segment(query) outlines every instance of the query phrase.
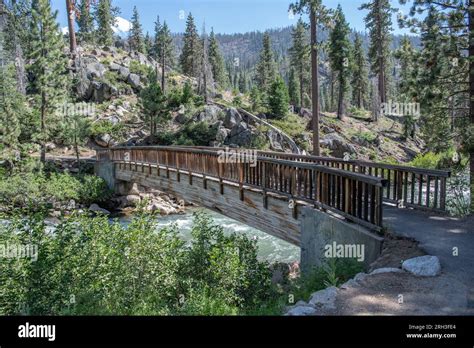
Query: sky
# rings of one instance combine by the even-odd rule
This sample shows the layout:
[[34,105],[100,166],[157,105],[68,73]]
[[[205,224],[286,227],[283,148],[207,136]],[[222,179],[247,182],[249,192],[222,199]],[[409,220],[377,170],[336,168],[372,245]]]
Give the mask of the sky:
[[[184,32],[186,19],[189,12],[193,14],[197,26],[200,31],[205,21],[207,30],[213,26],[215,33],[242,33],[252,31],[264,31],[268,29],[285,27],[295,24],[298,19],[298,15],[290,16],[288,12],[289,5],[293,0],[113,0],[113,4],[121,9],[120,17],[130,20],[132,15],[133,7],[137,7],[144,30],[153,34],[156,17],[160,16],[161,21],[166,20],[172,32]],[[339,2],[352,29],[365,32],[364,18],[366,11],[357,10],[367,0],[322,0],[328,8],[336,8]],[[58,18],[62,27],[67,26],[65,0],[52,0],[52,7],[60,12]],[[399,29],[394,13],[393,24],[394,34],[407,34],[409,30]],[[399,9],[408,14],[409,6],[399,4],[398,0],[392,0],[392,6]]]

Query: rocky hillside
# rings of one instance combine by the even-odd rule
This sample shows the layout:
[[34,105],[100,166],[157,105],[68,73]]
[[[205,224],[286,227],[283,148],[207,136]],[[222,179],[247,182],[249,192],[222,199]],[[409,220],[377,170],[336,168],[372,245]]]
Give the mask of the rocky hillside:
[[[289,114],[284,120],[275,120],[262,113],[253,118],[247,117],[245,111],[250,109],[247,98],[241,94],[241,110],[232,105],[235,95],[225,90],[214,97],[218,104],[203,105],[200,100],[186,105],[177,103],[171,110],[172,118],[165,132],[160,132],[156,137],[151,137],[147,126],[140,117],[140,108],[137,96],[147,79],[150,72],[160,66],[154,60],[139,53],[131,55],[119,47],[105,47],[101,49],[95,48],[82,48],[80,64],[78,68],[77,92],[79,99],[94,103],[96,110],[93,122],[93,138],[89,144],[90,148],[113,146],[118,144],[135,145],[185,145],[247,147],[289,152],[294,150],[284,136],[268,124],[273,126],[290,136],[302,151],[312,148],[311,123],[311,111],[304,109]],[[321,114],[321,146],[324,155],[339,157],[349,156],[353,158],[384,161],[409,161],[419,152],[423,144],[417,140],[402,140],[402,126],[395,120],[383,119],[377,124],[370,122],[370,114],[353,109],[343,121],[338,120],[333,114],[327,113]],[[169,79],[168,88],[173,93],[180,90],[186,81],[195,84],[194,80],[167,69]]]

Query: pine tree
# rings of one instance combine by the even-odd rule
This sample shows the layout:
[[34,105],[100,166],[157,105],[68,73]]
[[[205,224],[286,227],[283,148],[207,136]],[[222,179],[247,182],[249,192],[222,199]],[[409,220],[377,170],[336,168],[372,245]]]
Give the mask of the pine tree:
[[199,77],[200,69],[199,65],[201,57],[201,41],[198,34],[194,21],[192,14],[190,13],[187,18],[186,27],[183,40],[183,47],[182,52],[180,58],[180,63],[182,70],[182,72],[186,75],[194,77]]
[[256,77],[257,83],[259,87],[263,92],[267,93],[271,84],[275,80],[276,76],[276,65],[271,45],[271,40],[269,34],[265,33],[263,37],[263,47],[261,52],[259,61],[257,65],[257,73]]
[[87,117],[79,113],[75,113],[66,115],[60,123],[60,128],[61,136],[65,145],[74,147],[73,148],[76,156],[76,160],[79,165],[80,159],[80,153],[79,146],[85,145],[91,134],[91,120]]
[[153,51],[151,55],[154,59],[159,60],[158,55],[159,55],[160,47],[161,44],[159,40],[160,40],[160,36],[162,28],[159,15],[158,17],[157,15],[157,19],[154,25],[154,38]]
[[298,80],[297,76],[296,76],[294,68],[291,68],[289,78],[288,89],[289,93],[290,101],[291,104],[296,106],[301,104],[300,96],[302,96],[300,87],[300,83]]
[[130,39],[130,46],[131,50],[136,52],[145,53],[145,45],[144,41],[142,25],[141,26],[139,14],[136,6],[134,6],[133,11],[131,22]]
[[[394,57],[399,60],[399,78],[398,91],[402,101],[407,102],[418,102],[418,71],[417,62],[419,58],[418,54],[412,45],[409,39],[405,35],[400,44],[400,48],[394,53]],[[404,134],[405,138],[411,137],[415,136],[415,115],[404,115]]]
[[38,138],[41,146],[41,161],[45,162],[46,149],[45,145],[49,137],[50,124],[53,124],[53,112],[56,108],[58,102],[65,97],[65,92],[68,88],[67,69],[67,57],[64,56],[64,44],[58,23],[56,21],[57,12],[53,13],[51,7],[49,0],[35,0],[33,4],[30,34],[30,38],[32,45],[32,49],[28,57],[32,63],[28,67],[28,71],[32,77],[32,89],[36,94],[36,105],[39,110],[40,124],[40,133]]
[[149,79],[150,83],[140,94],[140,104],[142,112],[141,115],[143,121],[149,125],[149,129],[152,136],[156,135],[159,127],[163,129],[171,118],[171,116],[166,104],[167,99],[163,93],[159,84],[157,81],[157,77],[152,75]]
[[245,74],[242,70],[239,77],[238,88],[241,93],[246,93],[247,91],[247,79]]
[[2,19],[6,22],[3,24],[5,33],[4,41],[5,49],[11,53],[15,62],[16,79],[17,85],[17,90],[21,93],[25,95],[27,82],[25,63],[25,58],[26,54],[30,49],[31,44],[28,39],[29,33],[28,29],[31,16],[31,0],[12,0],[11,2],[2,5],[4,13]]
[[284,118],[288,114],[289,104],[289,99],[288,90],[283,79],[279,75],[272,83],[269,90],[268,101],[270,111],[273,116],[279,119]]
[[344,111],[343,110],[344,100],[347,89],[347,83],[350,72],[349,67],[351,46],[350,44],[349,37],[350,29],[340,5],[338,5],[335,15],[335,23],[334,28],[331,32],[330,36],[329,55],[331,67],[333,71],[337,73],[338,77],[338,87],[339,93],[338,100],[337,117],[342,120]]
[[205,103],[208,103],[209,91],[210,89],[214,93],[214,82],[212,72],[212,68],[209,62],[208,55],[208,39],[205,27],[205,23],[203,26],[201,40],[201,52],[201,59],[199,63],[200,70],[198,80],[198,91],[204,98]]
[[78,33],[82,42],[88,43],[92,43],[94,39],[94,26],[93,17],[91,13],[91,0],[81,0],[79,7],[79,16],[75,18],[79,29]]
[[157,58],[161,65],[161,88],[164,94],[165,92],[165,69],[166,65],[173,66],[174,62],[174,51],[173,42],[170,31],[166,22],[166,20],[161,27],[159,24],[159,18],[157,24],[158,31],[156,40]]
[[[297,106],[303,107],[304,97],[303,98],[305,87],[306,76],[310,65],[309,62],[310,48],[307,37],[306,32],[306,27],[303,21],[299,18],[297,25],[292,32],[293,45],[290,49],[290,57],[291,65],[295,70],[299,80],[299,96],[297,100],[299,100]],[[295,101],[297,99],[291,98]]]
[[369,12],[365,18],[366,27],[369,29],[370,43],[369,53],[368,53],[371,63],[371,71],[378,76],[378,83],[380,102],[385,103],[387,99],[387,70],[389,65],[388,62],[390,54],[390,48],[392,24],[391,16],[394,10],[390,4],[390,0],[371,0],[371,1],[362,5],[360,9],[368,10]]
[[318,33],[318,26],[321,24],[327,24],[329,20],[329,13],[330,13],[322,3],[322,0],[300,0],[290,5],[290,10],[296,13],[308,13],[310,17],[310,26],[311,39],[310,43],[311,55],[311,76],[312,112],[313,118],[312,122],[313,126],[313,155],[318,156],[320,155],[319,133],[319,115],[320,111],[319,90],[319,45],[317,41]]
[[[0,153],[0,158],[8,163],[11,170],[19,154],[19,138],[21,130],[20,125],[20,119],[25,116],[26,108],[26,100],[23,94],[17,91],[15,76],[15,68],[11,63],[10,64],[0,65],[0,147],[2,150]],[[0,62],[5,60],[1,51]],[[1,47],[3,42],[0,42]]]
[[354,47],[352,55],[353,59],[352,70],[352,78],[351,82],[352,90],[352,99],[354,104],[360,109],[367,108],[368,104],[368,75],[367,62],[364,50],[362,44],[362,40],[360,35],[356,34],[354,43]]
[[211,31],[209,39],[209,61],[211,65],[214,78],[215,82],[217,83],[219,87],[224,88],[229,84],[225,66],[224,59],[220,51],[218,42],[216,37],[212,28],[211,27]]
[[97,8],[95,14],[96,19],[97,23],[97,29],[96,34],[98,41],[99,45],[109,46],[113,45],[114,39],[114,33],[112,28],[115,24],[115,17],[119,10],[113,7],[112,6],[112,0],[98,0]]
[[153,48],[153,41],[148,31],[145,36],[144,41],[145,54],[148,55],[152,54]]

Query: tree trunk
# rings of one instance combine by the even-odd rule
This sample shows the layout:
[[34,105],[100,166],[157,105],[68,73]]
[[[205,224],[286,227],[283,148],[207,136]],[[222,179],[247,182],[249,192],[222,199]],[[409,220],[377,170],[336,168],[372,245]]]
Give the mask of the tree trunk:
[[163,48],[162,52],[162,56],[161,69],[162,70],[161,83],[162,92],[164,95],[165,91],[165,52]]
[[304,106],[304,76],[303,65],[301,65],[300,70],[300,108],[303,108]]
[[339,83],[339,89],[338,104],[337,117],[339,120],[343,120],[343,99],[344,95],[343,90],[343,83],[341,80]]
[[75,57],[77,49],[77,44],[74,27],[74,8],[72,2],[74,0],[66,0],[66,4],[68,21],[69,38],[70,44],[70,52],[73,58],[74,57]]
[[312,105],[313,127],[313,155],[320,156],[319,131],[319,85],[318,58],[317,35],[317,19],[315,9],[311,8],[310,20],[311,22],[311,48],[312,70]]
[[[470,0],[469,13],[469,31],[470,35],[469,46],[469,55],[470,61],[469,65],[470,69],[470,74],[469,78],[470,84],[470,115],[471,127],[474,127],[474,60],[473,62],[474,56],[474,0]],[[470,182],[471,204],[471,214],[474,214],[474,150],[473,148],[474,146],[471,142],[470,155]]]
[[40,159],[42,163],[45,163],[46,159],[46,127],[45,123],[46,109],[46,97],[44,92],[42,92],[41,99],[40,121],[40,130],[41,134],[40,147],[41,145]]

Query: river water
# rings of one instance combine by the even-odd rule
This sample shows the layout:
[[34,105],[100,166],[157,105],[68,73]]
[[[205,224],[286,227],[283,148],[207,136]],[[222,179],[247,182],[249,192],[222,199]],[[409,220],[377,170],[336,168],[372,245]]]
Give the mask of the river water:
[[[267,261],[271,263],[276,262],[282,262],[289,263],[295,261],[299,261],[300,255],[300,249],[296,246],[234,220],[210,210],[202,208],[194,208],[189,210],[184,214],[178,214],[160,217],[162,216],[157,217],[157,224],[159,229],[173,224],[177,225],[181,237],[187,241],[191,241],[191,231],[193,219],[193,212],[202,211],[211,216],[216,224],[222,226],[226,234],[236,233],[243,234],[252,239],[257,238],[258,254],[259,259]],[[132,217],[124,217],[119,220],[125,224],[129,222]]]

